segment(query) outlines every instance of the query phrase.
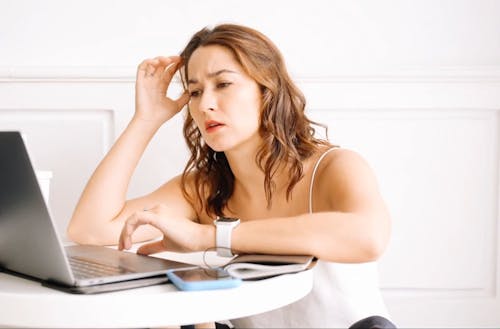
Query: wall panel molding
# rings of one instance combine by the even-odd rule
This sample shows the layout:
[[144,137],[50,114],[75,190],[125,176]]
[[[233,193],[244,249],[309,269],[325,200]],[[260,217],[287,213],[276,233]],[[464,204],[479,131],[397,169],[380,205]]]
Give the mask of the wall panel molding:
[[[397,82],[401,83],[408,82],[433,83],[440,82],[500,82],[500,66],[487,67],[483,66],[463,66],[465,67],[409,68],[396,69],[392,68],[375,70],[349,71],[344,71],[329,75],[295,76],[295,80],[300,83],[312,83],[316,84],[329,83],[380,83]],[[18,67],[0,67],[0,82],[55,81],[61,81],[75,82],[79,81],[92,82],[128,82],[135,81],[136,68],[124,66],[73,66],[69,67],[55,66],[20,66]]]
[[88,178],[97,164],[110,147],[114,140],[115,120],[115,110],[111,108],[89,108],[85,109],[68,107],[63,109],[54,109],[49,106],[41,106],[37,108],[11,107],[0,107],[0,130],[18,130],[23,134],[30,157],[35,170],[47,170],[53,173],[50,185],[50,208],[61,236],[65,239],[66,227],[79,196]]
[[[393,238],[388,250],[380,263],[384,294],[394,296],[457,297],[490,297],[495,295],[499,279],[497,268],[498,251],[499,197],[500,110],[488,108],[404,108],[380,109],[375,107],[356,109],[314,109],[310,111],[312,119],[327,124],[332,142],[347,148],[355,149],[366,157],[375,171],[383,193],[393,216]],[[408,266],[399,266],[404,259],[411,260]],[[450,257],[450,253],[460,255],[464,257]]]

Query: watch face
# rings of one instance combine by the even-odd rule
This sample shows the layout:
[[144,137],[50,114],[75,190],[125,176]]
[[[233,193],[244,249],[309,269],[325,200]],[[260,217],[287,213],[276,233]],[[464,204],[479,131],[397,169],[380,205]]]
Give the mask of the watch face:
[[228,223],[235,222],[239,220],[238,218],[223,217],[219,217],[217,220],[217,222],[222,223]]

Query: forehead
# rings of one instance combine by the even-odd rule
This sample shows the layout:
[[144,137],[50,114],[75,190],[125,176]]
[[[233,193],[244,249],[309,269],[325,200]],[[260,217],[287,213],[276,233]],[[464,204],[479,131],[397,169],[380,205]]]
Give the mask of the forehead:
[[194,51],[188,63],[189,78],[198,78],[202,76],[208,75],[211,73],[226,69],[238,72],[242,72],[242,67],[237,61],[232,51],[225,47],[217,45],[209,45],[200,47]]

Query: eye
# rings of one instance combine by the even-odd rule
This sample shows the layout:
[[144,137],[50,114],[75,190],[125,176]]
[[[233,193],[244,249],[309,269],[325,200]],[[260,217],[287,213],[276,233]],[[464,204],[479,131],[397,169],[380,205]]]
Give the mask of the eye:
[[220,89],[222,89],[227,87],[232,84],[229,82],[221,82],[217,84],[217,88]]
[[194,97],[192,98],[198,97],[201,93],[201,91],[199,90],[194,90],[190,92],[190,97]]

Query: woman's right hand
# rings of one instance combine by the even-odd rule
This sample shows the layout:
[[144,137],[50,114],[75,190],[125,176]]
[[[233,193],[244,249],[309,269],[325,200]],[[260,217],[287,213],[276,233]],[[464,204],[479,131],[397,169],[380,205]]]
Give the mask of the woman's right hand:
[[187,218],[178,217],[170,208],[162,203],[152,208],[141,211],[137,211],[127,218],[120,234],[118,250],[131,249],[133,241],[132,235],[140,226],[150,226],[154,227],[163,233],[163,239],[142,245],[137,251],[137,253],[145,255],[166,251],[181,252],[186,252],[203,251],[215,244],[215,225],[201,224]]
[[174,74],[182,64],[182,59],[178,56],[171,56],[169,57],[157,57],[153,59],[146,59],[138,66],[135,90],[136,88],[136,103],[135,118],[150,122],[156,122],[160,125],[167,121],[181,110],[186,105],[189,100],[189,94],[185,92],[175,100],[167,97],[167,90]]

